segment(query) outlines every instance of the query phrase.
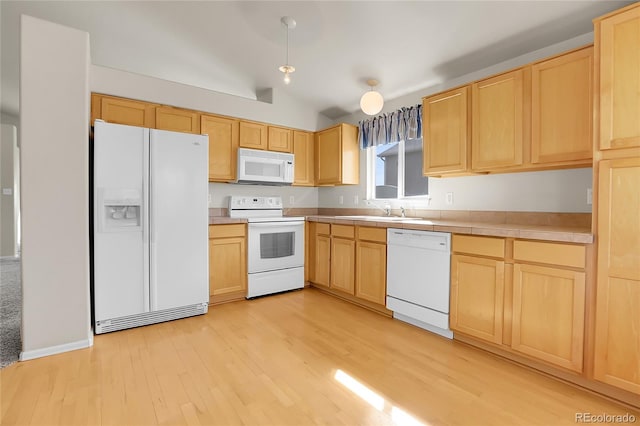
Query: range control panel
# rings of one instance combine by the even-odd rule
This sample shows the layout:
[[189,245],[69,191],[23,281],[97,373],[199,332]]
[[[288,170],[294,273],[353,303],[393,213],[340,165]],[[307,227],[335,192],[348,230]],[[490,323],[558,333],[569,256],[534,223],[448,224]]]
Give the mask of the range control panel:
[[247,210],[263,210],[282,209],[283,207],[282,198],[279,196],[259,197],[245,196],[230,196],[229,209],[232,210],[238,209]]

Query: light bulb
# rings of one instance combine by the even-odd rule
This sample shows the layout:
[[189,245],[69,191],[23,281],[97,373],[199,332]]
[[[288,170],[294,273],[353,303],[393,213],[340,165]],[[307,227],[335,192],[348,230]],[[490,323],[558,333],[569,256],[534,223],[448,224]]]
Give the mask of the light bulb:
[[382,96],[379,92],[371,90],[372,91],[365,92],[361,98],[360,103],[361,108],[364,113],[368,115],[375,115],[379,113],[382,109],[384,104],[384,100]]
[[289,84],[290,82],[291,81],[289,72],[285,72],[284,78],[284,82],[285,84]]

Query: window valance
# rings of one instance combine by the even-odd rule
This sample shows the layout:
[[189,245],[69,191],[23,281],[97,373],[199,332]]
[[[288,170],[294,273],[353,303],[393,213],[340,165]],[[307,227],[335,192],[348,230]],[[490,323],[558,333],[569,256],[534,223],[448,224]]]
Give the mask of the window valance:
[[371,119],[365,120],[359,122],[359,141],[361,149],[365,149],[374,146],[392,143],[402,140],[416,139],[421,137],[422,133],[422,104],[410,107],[404,107],[396,111],[378,116]]

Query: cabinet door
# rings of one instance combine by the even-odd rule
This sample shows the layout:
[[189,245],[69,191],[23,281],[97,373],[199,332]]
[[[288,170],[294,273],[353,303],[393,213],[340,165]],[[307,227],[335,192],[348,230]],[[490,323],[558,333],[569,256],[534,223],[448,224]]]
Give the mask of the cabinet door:
[[621,159],[601,161],[599,166],[597,255],[596,319],[594,373],[596,379],[632,392],[640,394],[640,298],[640,158]]
[[590,47],[532,65],[532,125],[531,158],[532,163],[537,164],[582,160],[590,165],[592,154],[592,118],[593,114],[592,91],[592,74],[593,48]]
[[200,134],[200,114],[194,111],[164,106],[160,106],[156,108],[156,129],[198,134]]
[[596,26],[595,42],[598,50],[600,82],[599,86],[600,94],[600,149],[605,150],[615,148],[636,147],[640,146],[640,98],[639,90],[640,86],[640,4],[621,13],[606,18]]
[[451,269],[451,294],[450,327],[454,330],[498,344],[502,344],[504,283],[504,262],[495,260],[459,255],[453,255]]
[[521,165],[523,161],[524,113],[524,71],[521,69],[472,84],[472,144],[471,155],[472,169],[478,171]]
[[233,237],[231,238],[209,239],[209,267],[210,295],[214,296],[241,291],[246,291],[247,287],[246,243],[245,237]]
[[355,296],[384,306],[386,301],[386,244],[367,242],[357,242],[356,247],[356,279]]
[[113,97],[102,96],[100,100],[100,118],[105,121],[113,123],[143,127],[155,128],[155,109],[158,105],[145,102]]
[[209,139],[209,181],[232,181],[236,179],[237,157],[237,153],[239,138],[239,121],[232,119],[206,115],[202,115],[201,120],[201,125],[202,133],[208,135]]
[[320,185],[328,185],[341,183],[341,166],[342,162],[341,141],[341,127],[335,127],[321,132],[317,133],[316,145],[315,149],[316,153],[316,163],[317,183]]
[[514,270],[512,337],[512,349],[542,360],[580,373],[583,367],[584,316],[585,296],[585,273],[554,268],[520,264],[515,264]]
[[330,262],[331,254],[331,241],[330,237],[322,235],[317,235],[315,239],[315,263],[313,271],[314,275],[312,279],[313,283],[324,286],[329,287],[330,281],[330,270],[331,266]]
[[267,125],[259,123],[243,121],[240,121],[239,128],[239,146],[243,148],[266,150],[268,138]]
[[468,167],[467,159],[469,142],[468,97],[469,88],[467,86],[428,98],[423,100],[423,175],[466,171]]
[[293,143],[294,165],[294,185],[303,186],[314,186],[314,140],[313,133],[300,131],[293,131]]
[[330,287],[353,295],[355,283],[355,241],[347,239],[333,237],[331,244],[331,283]]
[[268,150],[272,151],[276,151],[290,153],[293,151],[292,135],[292,131],[291,129],[269,126],[268,129]]

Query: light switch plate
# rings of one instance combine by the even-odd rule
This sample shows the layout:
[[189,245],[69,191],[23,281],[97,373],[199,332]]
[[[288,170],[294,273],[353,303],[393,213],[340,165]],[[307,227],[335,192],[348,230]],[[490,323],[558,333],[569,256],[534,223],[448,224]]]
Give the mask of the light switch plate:
[[2,195],[12,195],[13,193],[13,192],[12,188],[2,188]]
[[453,200],[453,192],[447,192],[446,195],[446,204],[449,205],[453,205],[454,201]]

